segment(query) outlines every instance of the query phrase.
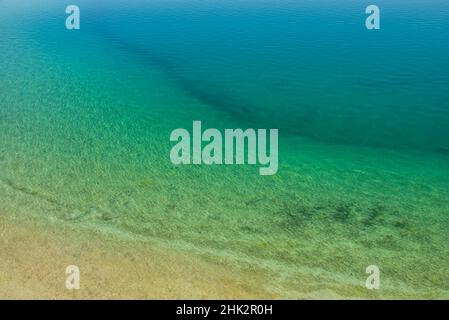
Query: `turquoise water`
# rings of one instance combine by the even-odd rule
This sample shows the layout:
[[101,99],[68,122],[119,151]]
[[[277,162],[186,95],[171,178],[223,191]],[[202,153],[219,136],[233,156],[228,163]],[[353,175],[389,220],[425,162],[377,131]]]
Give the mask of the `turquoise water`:
[[[49,0],[43,6],[22,1],[0,2],[0,181],[5,191],[18,193],[17,198],[0,194],[2,201],[16,201],[17,206],[31,205],[34,215],[150,239],[156,239],[187,250],[194,250],[222,263],[247,264],[272,270],[274,276],[264,284],[295,298],[295,291],[330,290],[347,297],[449,297],[447,231],[449,224],[449,5],[443,1],[378,1],[382,14],[382,30],[368,32],[364,26],[366,1],[262,1],[191,1],[112,1],[78,1],[81,11],[81,31],[65,30],[65,6]],[[181,127],[190,129],[193,120],[201,120],[206,128],[280,128],[279,174],[261,178],[256,166],[173,166],[169,159],[171,130]],[[364,288],[366,266],[376,264],[382,271],[382,290],[372,293]]]

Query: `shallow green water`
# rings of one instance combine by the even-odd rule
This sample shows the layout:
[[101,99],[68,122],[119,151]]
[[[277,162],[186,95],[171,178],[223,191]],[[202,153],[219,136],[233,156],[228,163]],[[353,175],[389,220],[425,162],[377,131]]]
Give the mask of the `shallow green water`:
[[[0,180],[3,188],[16,192],[36,204],[33,214],[82,226],[86,225],[161,241],[230,261],[273,269],[277,276],[268,282],[284,291],[330,289],[344,296],[378,297],[384,295],[449,297],[449,252],[447,232],[449,225],[449,78],[449,6],[440,0],[429,3],[379,2],[382,12],[382,31],[368,32],[364,27],[364,9],[368,4],[352,1],[339,5],[331,1],[264,3],[215,1],[208,4],[173,2],[98,4],[79,3],[82,12],[81,31],[67,31],[64,27],[64,7],[49,1],[44,7],[13,1],[0,2]],[[224,128],[280,128],[280,165],[278,175],[262,177],[255,166],[173,166],[170,161],[170,132],[178,127],[190,128],[193,120],[202,120],[204,127]],[[376,264],[382,271],[382,290],[377,294],[364,289],[366,266]],[[318,277],[313,284],[301,282],[305,274]]]

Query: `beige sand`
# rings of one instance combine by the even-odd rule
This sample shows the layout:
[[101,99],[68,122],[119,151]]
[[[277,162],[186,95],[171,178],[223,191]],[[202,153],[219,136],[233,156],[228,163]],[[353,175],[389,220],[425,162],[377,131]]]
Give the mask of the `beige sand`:
[[[190,250],[182,250],[174,248],[169,244],[162,244],[158,242],[142,242],[112,233],[107,233],[41,217],[51,210],[56,210],[51,204],[0,183],[0,299],[273,299],[296,298],[313,299],[346,298],[344,299],[395,297],[409,298],[408,294],[399,289],[389,292],[369,292],[363,287],[364,282],[344,285],[338,281],[332,281],[315,273],[296,271],[294,275],[288,275],[284,272],[267,266],[263,267],[263,263],[235,262],[231,259],[216,257]],[[66,268],[70,265],[79,266],[81,273],[81,288],[77,290],[69,290],[65,287],[66,277]],[[32,218],[31,210],[37,214],[39,218]]]
[[[260,299],[337,297],[334,292],[325,290],[321,287],[317,288],[315,278],[309,279],[300,286],[291,283],[290,279],[268,268],[255,265],[251,263],[237,263],[225,258],[213,258],[209,255],[186,250],[175,249],[169,244],[162,244],[158,242],[142,242],[119,236],[115,232],[107,233],[85,228],[80,225],[45,218],[46,213],[58,210],[53,204],[26,192],[12,188],[8,184],[0,183],[0,299],[210,299]],[[67,276],[65,272],[68,265],[77,265],[81,273],[81,290],[68,290],[65,286]],[[288,284],[288,289],[279,282]]]
[[[200,298],[277,298],[272,294],[263,291],[254,276],[249,274],[244,283],[238,281],[243,275],[236,276],[231,268],[213,264],[193,255],[180,252],[174,249],[169,250],[153,245],[143,245],[138,242],[111,238],[107,235],[97,233],[93,231],[77,231],[65,227],[61,229],[60,224],[49,225],[30,219],[14,219],[2,214],[0,220],[0,299],[84,299],[95,298],[102,299],[111,298],[126,299],[135,298],[139,299],[146,298],[159,299]],[[65,270],[68,265],[77,265],[81,272],[81,288],[77,290],[68,290],[65,286],[66,275]],[[255,281],[251,286],[251,278]]]

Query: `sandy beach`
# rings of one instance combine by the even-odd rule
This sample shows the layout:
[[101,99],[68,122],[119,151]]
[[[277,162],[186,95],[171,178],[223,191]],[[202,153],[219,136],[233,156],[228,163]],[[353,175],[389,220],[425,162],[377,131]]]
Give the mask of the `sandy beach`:
[[[25,192],[21,192],[0,182],[0,299],[363,299],[429,297],[427,292],[419,293],[411,288],[390,284],[380,292],[367,290],[364,285],[364,272],[354,276],[354,281],[337,277],[318,269],[314,270],[300,267],[289,270],[277,267],[261,260],[237,260],[225,256],[211,255],[208,251],[182,248],[175,243],[144,239],[140,241],[114,230],[108,231],[103,227],[73,223],[45,216],[57,209],[52,204]],[[66,288],[66,267],[74,265],[80,269],[80,290],[70,290]],[[435,298],[445,293],[434,291]],[[37,217],[30,212],[38,213]]]
[[[8,218],[2,214],[0,218],[0,298],[5,299],[130,299],[146,299],[215,298],[219,299],[240,298],[260,298],[273,296],[262,292],[260,287],[240,283],[233,276],[231,270],[218,266],[211,266],[197,257],[189,256],[175,250],[168,252],[159,247],[138,244],[105,237],[94,232],[78,231],[71,229],[60,229],[55,226],[44,225],[34,220],[20,221]],[[81,288],[77,290],[68,290],[65,286],[66,275],[65,270],[68,265],[78,265],[81,273]]]

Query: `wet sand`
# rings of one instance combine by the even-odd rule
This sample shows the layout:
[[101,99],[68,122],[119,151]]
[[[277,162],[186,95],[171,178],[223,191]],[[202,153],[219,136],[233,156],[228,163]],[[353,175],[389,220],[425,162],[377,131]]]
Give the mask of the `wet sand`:
[[[63,228],[58,224],[51,225],[43,224],[39,221],[11,218],[2,213],[0,217],[0,298],[5,299],[169,299],[202,299],[259,298],[276,298],[275,294],[265,293],[257,283],[251,284],[247,280],[242,284],[229,268],[208,264],[199,257],[174,250],[167,250],[156,245],[141,244],[120,239],[116,239],[91,231]],[[65,270],[68,265],[77,265],[81,273],[79,290],[68,290],[65,286],[66,277]]]

